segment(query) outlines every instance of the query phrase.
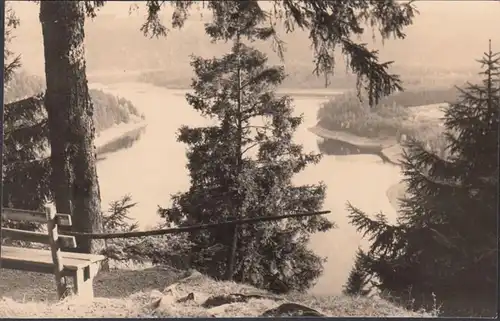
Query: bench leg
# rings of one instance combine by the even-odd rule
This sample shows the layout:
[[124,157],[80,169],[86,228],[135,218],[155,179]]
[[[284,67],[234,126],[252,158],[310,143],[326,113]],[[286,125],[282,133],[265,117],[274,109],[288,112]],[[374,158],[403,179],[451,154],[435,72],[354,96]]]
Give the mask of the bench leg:
[[55,275],[55,279],[57,291],[58,299],[60,300],[66,297],[68,293],[68,290],[66,277],[62,276],[59,276]]
[[93,264],[79,270],[75,271],[75,275],[73,276],[74,284],[74,294],[80,298],[86,300],[93,300],[94,296],[93,287],[93,278],[97,273],[99,268],[99,264]]

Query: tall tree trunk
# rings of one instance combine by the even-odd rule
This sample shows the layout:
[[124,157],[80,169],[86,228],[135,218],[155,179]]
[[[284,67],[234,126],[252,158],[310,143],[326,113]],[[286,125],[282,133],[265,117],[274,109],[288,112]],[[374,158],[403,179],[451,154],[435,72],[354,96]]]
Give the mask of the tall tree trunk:
[[[100,194],[96,169],[96,160],[94,142],[93,106],[90,99],[86,75],[84,40],[84,32],[85,14],[82,1],[40,1],[40,19],[42,27],[45,61],[45,71],[47,88],[45,102],[48,113],[48,122],[50,133],[52,176],[52,189],[55,195],[55,203],[58,212],[73,214],[73,230],[79,232],[97,232],[101,230]],[[97,253],[103,246],[103,241],[93,241],[85,237],[77,237],[78,252]]]
[[[235,164],[235,179],[239,182],[239,176],[242,171],[242,142],[243,138],[242,117],[243,119],[242,110],[242,89],[241,70],[242,68],[240,60],[241,56],[240,51],[240,33],[238,32],[235,40],[236,52],[238,58],[237,69],[238,80],[237,89],[238,94],[237,103],[237,111],[236,115],[237,128]],[[232,281],[234,276],[234,267],[236,263],[236,256],[238,245],[238,238],[239,226],[235,224],[231,232],[233,233],[227,259],[226,281]],[[236,215],[236,219],[243,219],[241,211],[242,203],[239,194],[235,201],[233,198],[234,210]]]

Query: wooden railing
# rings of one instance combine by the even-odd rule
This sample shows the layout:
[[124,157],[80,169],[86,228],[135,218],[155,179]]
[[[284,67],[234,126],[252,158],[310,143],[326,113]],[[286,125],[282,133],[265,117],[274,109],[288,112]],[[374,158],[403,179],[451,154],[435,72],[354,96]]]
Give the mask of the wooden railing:
[[[234,257],[236,250],[237,226],[247,224],[253,224],[266,221],[275,221],[290,218],[307,217],[328,214],[332,211],[318,211],[316,212],[299,213],[273,216],[258,217],[234,220],[222,222],[189,226],[154,230],[125,232],[101,233],[89,233],[66,231],[63,233],[68,236],[81,236],[93,239],[133,238],[138,237],[154,236],[170,234],[185,233],[204,229],[217,228],[225,225],[234,227],[232,237],[231,246],[228,250],[228,268],[227,279],[231,280],[234,262]],[[2,211],[2,217],[7,217],[3,214],[11,211],[15,211],[28,217],[35,218],[42,223],[46,223],[46,213],[39,212],[4,208]],[[67,225],[68,219],[71,223],[71,216],[66,214],[57,214],[57,218],[63,225]],[[10,233],[9,229],[2,228],[2,233]]]

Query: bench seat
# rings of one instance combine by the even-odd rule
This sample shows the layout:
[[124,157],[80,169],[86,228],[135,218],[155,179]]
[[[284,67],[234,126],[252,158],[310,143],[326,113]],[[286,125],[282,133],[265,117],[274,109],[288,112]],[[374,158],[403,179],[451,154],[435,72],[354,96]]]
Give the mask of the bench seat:
[[1,227],[1,242],[5,239],[12,241],[16,240],[25,242],[45,244],[50,246],[49,250],[27,248],[14,246],[0,246],[0,260],[1,268],[50,274],[54,275],[59,300],[69,294],[67,280],[68,276],[73,279],[73,295],[93,299],[93,279],[98,273],[102,261],[106,260],[105,256],[84,253],[64,252],[60,248],[77,248],[76,237],[67,235],[59,234],[58,226],[72,226],[72,217],[68,214],[57,213],[52,203],[45,203],[45,212],[42,212],[22,209],[2,208],[1,213],[1,219],[22,222],[32,222],[46,225],[46,232],[31,231]]
[[[92,254],[65,252],[60,252],[63,266],[62,276],[73,277],[76,294],[93,297],[93,293],[92,280],[99,270],[100,262],[105,260],[105,256]],[[50,274],[54,274],[54,265],[51,252],[49,250],[35,249],[6,246],[1,246],[1,267],[9,269],[26,271]]]
[[[16,269],[16,265],[23,263],[30,269],[27,271],[35,272],[53,274],[54,266],[50,250],[35,249],[5,246],[1,246],[1,264],[3,268]],[[101,255],[67,252],[61,252],[62,262],[65,270],[74,271],[84,268],[92,264],[100,262],[104,260],[105,256]],[[24,270],[26,269],[19,268],[19,270]]]

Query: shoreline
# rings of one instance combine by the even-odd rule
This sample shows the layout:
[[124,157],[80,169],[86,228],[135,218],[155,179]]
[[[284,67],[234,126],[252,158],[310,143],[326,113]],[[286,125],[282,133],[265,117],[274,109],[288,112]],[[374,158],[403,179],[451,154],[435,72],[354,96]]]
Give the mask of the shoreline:
[[355,145],[362,147],[372,148],[381,147],[382,149],[389,148],[393,146],[398,144],[397,139],[395,138],[389,137],[385,139],[377,138],[372,138],[353,134],[347,131],[330,130],[323,127],[318,124],[307,129],[316,135],[321,138],[326,139],[331,139],[344,141],[350,144]]
[[[330,139],[345,142],[364,150],[371,149],[380,151],[392,161],[398,163],[401,161],[402,147],[399,141],[399,137],[373,137],[361,136],[351,133],[346,130],[333,130],[322,127],[319,122],[314,126],[307,129],[317,136],[325,140]],[[444,102],[440,103],[412,107],[408,109],[410,111],[409,118],[403,121],[404,124],[410,126],[416,123],[433,123],[439,128],[444,129],[443,118],[445,113],[443,107],[448,103]]]
[[[380,139],[366,137],[355,135],[345,131],[334,131],[326,129],[317,124],[318,125],[308,128],[309,131],[313,133],[318,137],[322,139],[339,140],[361,148],[371,148],[376,149],[380,148],[380,152],[389,158],[392,162],[396,163],[400,161],[402,149],[401,145],[397,142],[396,138]],[[400,210],[399,199],[405,195],[404,182],[400,181],[392,185],[386,190],[385,194],[389,202],[396,211],[397,213]]]
[[364,152],[356,153],[357,154],[365,154],[369,151],[369,153],[377,152],[382,154],[388,158],[390,162],[397,164],[401,161],[402,147],[394,136],[383,139],[360,136],[344,131],[340,131],[328,130],[318,124],[307,129],[320,138],[326,140],[340,141],[356,147],[360,150],[364,150]]

